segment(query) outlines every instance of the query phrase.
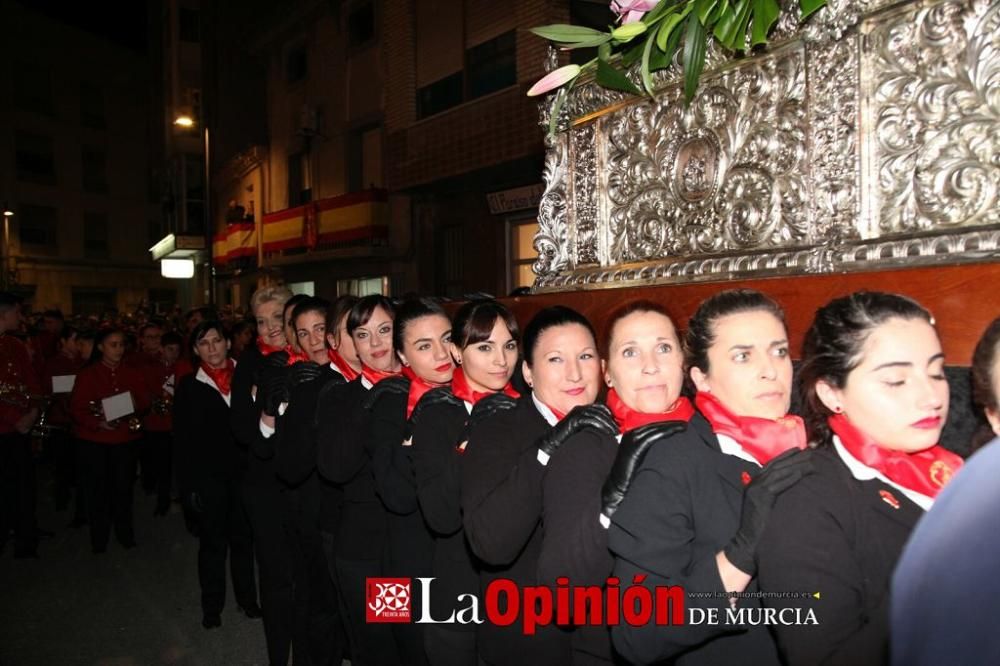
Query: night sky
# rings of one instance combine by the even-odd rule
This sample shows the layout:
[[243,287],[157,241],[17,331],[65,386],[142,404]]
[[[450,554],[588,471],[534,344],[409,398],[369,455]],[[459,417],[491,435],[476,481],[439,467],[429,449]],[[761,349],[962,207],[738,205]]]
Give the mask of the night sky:
[[146,18],[146,0],[120,0],[113,2],[87,2],[63,0],[23,0],[19,3],[26,7],[65,23],[95,34],[137,51],[145,52],[147,39]]

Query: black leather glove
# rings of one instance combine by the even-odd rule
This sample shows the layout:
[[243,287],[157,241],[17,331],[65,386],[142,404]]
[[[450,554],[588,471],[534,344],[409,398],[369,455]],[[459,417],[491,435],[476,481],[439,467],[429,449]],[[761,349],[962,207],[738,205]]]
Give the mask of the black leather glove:
[[744,490],[743,495],[740,525],[735,536],[724,549],[724,553],[729,562],[745,573],[752,576],[756,573],[756,549],[766,527],[777,496],[799,481],[802,477],[814,471],[810,451],[793,448],[772,459]]
[[363,402],[363,408],[370,411],[383,395],[408,395],[410,383],[407,378],[400,376],[391,376],[383,379],[374,385],[367,393]]
[[291,390],[300,384],[314,380],[322,374],[322,367],[314,362],[310,361],[301,361],[289,367],[287,375],[287,381]]
[[191,492],[188,501],[189,506],[194,512],[199,513],[204,513],[204,506],[202,498],[198,492]]
[[289,402],[290,398],[290,388],[288,380],[288,372],[284,370],[272,372],[265,376],[263,388],[263,411],[270,416],[278,416],[278,412],[281,404]]
[[666,421],[648,424],[634,429],[623,435],[615,460],[602,488],[602,508],[601,523],[607,528],[610,524],[610,520],[625,497],[635,472],[641,464],[649,448],[656,442],[682,432],[686,430],[687,424],[682,421]]
[[464,402],[459,398],[454,395],[448,387],[440,387],[431,390],[424,394],[416,406],[410,420],[412,424],[417,424],[428,408],[438,405],[446,404],[458,406],[465,410]]
[[539,451],[539,460],[543,465],[547,464],[549,458],[571,435],[586,429],[590,429],[615,437],[619,432],[619,428],[612,414],[606,405],[598,403],[576,406],[558,423],[536,441],[536,446]]
[[483,398],[476,403],[471,413],[467,424],[467,428],[471,428],[497,414],[514,408],[517,404],[517,400],[502,392],[497,392]]
[[256,369],[253,379],[253,384],[260,389],[264,386],[268,378],[276,372],[284,369],[287,365],[289,357],[288,352],[280,351],[267,355]]

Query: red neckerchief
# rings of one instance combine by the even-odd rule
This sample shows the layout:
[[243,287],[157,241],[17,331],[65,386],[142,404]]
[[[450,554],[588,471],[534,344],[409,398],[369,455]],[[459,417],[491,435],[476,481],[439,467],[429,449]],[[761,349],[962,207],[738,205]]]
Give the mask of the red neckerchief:
[[337,350],[330,349],[328,352],[329,359],[331,363],[344,377],[348,382],[354,380],[360,373],[353,368],[349,364]]
[[895,483],[909,490],[934,498],[964,464],[962,458],[939,445],[935,445],[922,451],[911,453],[884,448],[855,427],[844,414],[836,414],[828,418],[828,424],[848,452],[861,463],[876,470]]
[[566,414],[557,410],[547,403],[543,401],[539,400],[553,415],[557,419],[557,423],[561,421],[565,418]]
[[620,428],[622,434],[647,424],[668,421],[681,421],[688,422],[694,414],[694,408],[686,397],[680,396],[667,411],[660,413],[646,413],[637,411],[629,407],[623,402],[615,389],[611,389],[607,395],[606,402]]
[[410,381],[406,412],[406,419],[410,418],[418,402],[425,393],[432,389],[447,384],[435,384],[427,381],[421,378],[408,366],[402,367],[402,375]]
[[267,356],[273,353],[285,350],[284,347],[273,346],[264,341],[263,336],[258,336],[256,343],[258,349],[263,356]]
[[806,449],[807,442],[803,420],[799,416],[789,415],[776,419],[735,416],[711,393],[697,392],[695,400],[698,409],[710,423],[714,433],[726,435],[732,438],[762,466],[767,464],[771,459],[792,448]]
[[372,384],[373,386],[383,379],[390,377],[399,375],[399,372],[382,371],[374,369],[362,363],[362,370],[360,374]]
[[208,376],[215,384],[223,395],[229,395],[231,391],[231,384],[235,365],[232,359],[227,359],[226,364],[221,368],[210,368],[207,364],[202,366],[202,368]]
[[290,366],[297,363],[311,360],[309,355],[291,345],[287,345],[283,350],[288,354],[288,359],[286,365]]
[[[469,385],[464,373],[463,368],[459,366],[455,369],[451,383],[452,393],[457,397],[470,404],[474,405],[480,400],[494,393],[493,391],[481,392],[474,391]],[[500,391],[517,400],[520,396],[509,383]]]

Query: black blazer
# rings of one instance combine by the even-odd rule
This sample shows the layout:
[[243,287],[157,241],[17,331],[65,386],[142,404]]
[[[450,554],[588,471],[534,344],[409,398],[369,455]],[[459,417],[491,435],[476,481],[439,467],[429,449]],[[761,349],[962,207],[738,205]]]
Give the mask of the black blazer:
[[343,490],[343,505],[335,546],[335,556],[347,560],[380,560],[383,555],[387,527],[385,510],[377,496],[365,444],[369,413],[362,407],[368,390],[362,382],[361,376],[347,383],[327,386],[319,394],[317,404],[317,462],[320,475]]
[[205,487],[209,484],[241,479],[246,469],[246,454],[238,446],[230,426],[230,408],[218,390],[197,378],[195,374],[189,374],[180,381],[174,397],[173,439],[175,450],[178,485],[182,498],[188,499],[191,492],[204,492]]
[[432,574],[433,540],[420,512],[417,499],[416,478],[410,453],[411,447],[402,445],[411,435],[406,415],[407,395],[387,393],[381,396],[371,408],[367,444],[376,491],[386,511],[388,530],[383,565],[384,575],[394,577],[426,577]]
[[234,434],[238,443],[250,451],[247,460],[246,483],[250,486],[275,488],[279,487],[273,462],[273,443],[261,434],[259,425],[263,404],[259,390],[255,399],[253,390],[265,358],[256,347],[252,346],[246,349],[235,369],[231,387],[231,405],[229,420]]
[[790,665],[847,664],[888,664],[888,610],[891,576],[906,541],[924,511],[900,491],[876,479],[861,481],[854,478],[832,445],[811,451],[816,471],[779,496],[758,551],[760,585],[763,591],[820,593],[820,599],[767,598],[764,603],[772,608],[813,608],[818,625],[773,626],[783,659]]
[[[542,483],[546,468],[537,461],[536,441],[551,428],[535,406],[530,394],[521,398],[515,408],[499,413],[472,429],[462,463],[462,505],[465,533],[472,550],[482,561],[480,584],[483,599],[487,585],[497,578],[513,579],[520,588],[539,584],[537,570],[542,544]],[[525,636],[518,623],[505,627],[485,623],[480,628],[480,652],[489,664],[561,664],[570,661],[568,634],[552,626],[539,628],[535,636]]]
[[[608,531],[600,523],[602,487],[613,464],[618,450],[618,442],[613,436],[591,430],[583,430],[573,435],[557,450],[548,463],[543,486],[543,503],[544,539],[538,565],[539,583],[555,586],[558,576],[568,576],[571,585],[603,586],[612,572],[614,561],[608,548]],[[612,661],[611,637],[607,627],[580,626],[571,633],[574,652],[583,654],[589,660]]]
[[[646,575],[643,585],[651,590],[657,585],[679,585],[689,592],[714,593],[718,596],[695,597],[688,594],[685,608],[717,608],[721,623],[657,626],[652,622],[635,628],[624,621],[611,629],[614,648],[628,661],[644,665],[672,658],[675,664],[746,664],[765,665],[778,663],[777,649],[765,626],[728,625],[723,623],[729,605],[716,564],[716,554],[725,547],[738,529],[743,489],[742,474],[756,475],[760,467],[740,458],[723,453],[706,419],[696,412],[685,431],[655,443],[634,475],[629,491],[614,516],[608,533],[609,547],[615,557],[614,574],[620,579],[623,592],[636,575]],[[740,608],[760,608],[759,600],[744,598],[739,603]],[[758,591],[755,579],[745,591]]]
[[275,447],[275,467],[278,477],[286,484],[293,487],[299,485],[309,477],[316,468],[317,462],[317,436],[318,418],[317,405],[320,393],[330,384],[336,385],[345,383],[344,377],[326,365],[317,378],[298,385],[292,390],[286,412],[276,419]]
[[[421,513],[434,539],[432,570],[435,580],[430,607],[435,618],[448,617],[456,605],[457,595],[474,593],[479,587],[478,565],[466,542],[462,527],[459,461],[462,454],[456,448],[464,439],[468,414],[464,406],[440,404],[422,408],[418,403],[419,417],[413,424],[412,455],[416,479],[417,498]],[[477,630],[475,624],[453,624],[450,628],[467,631]],[[450,388],[437,388],[424,395],[422,401],[437,391],[450,391]]]

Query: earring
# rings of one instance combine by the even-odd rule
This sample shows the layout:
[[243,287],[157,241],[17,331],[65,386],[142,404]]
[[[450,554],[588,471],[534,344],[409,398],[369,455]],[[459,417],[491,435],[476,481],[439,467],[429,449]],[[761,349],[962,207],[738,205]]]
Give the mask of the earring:
[[839,414],[843,412],[843,408],[840,406],[836,406],[834,409],[835,413],[837,413]]

